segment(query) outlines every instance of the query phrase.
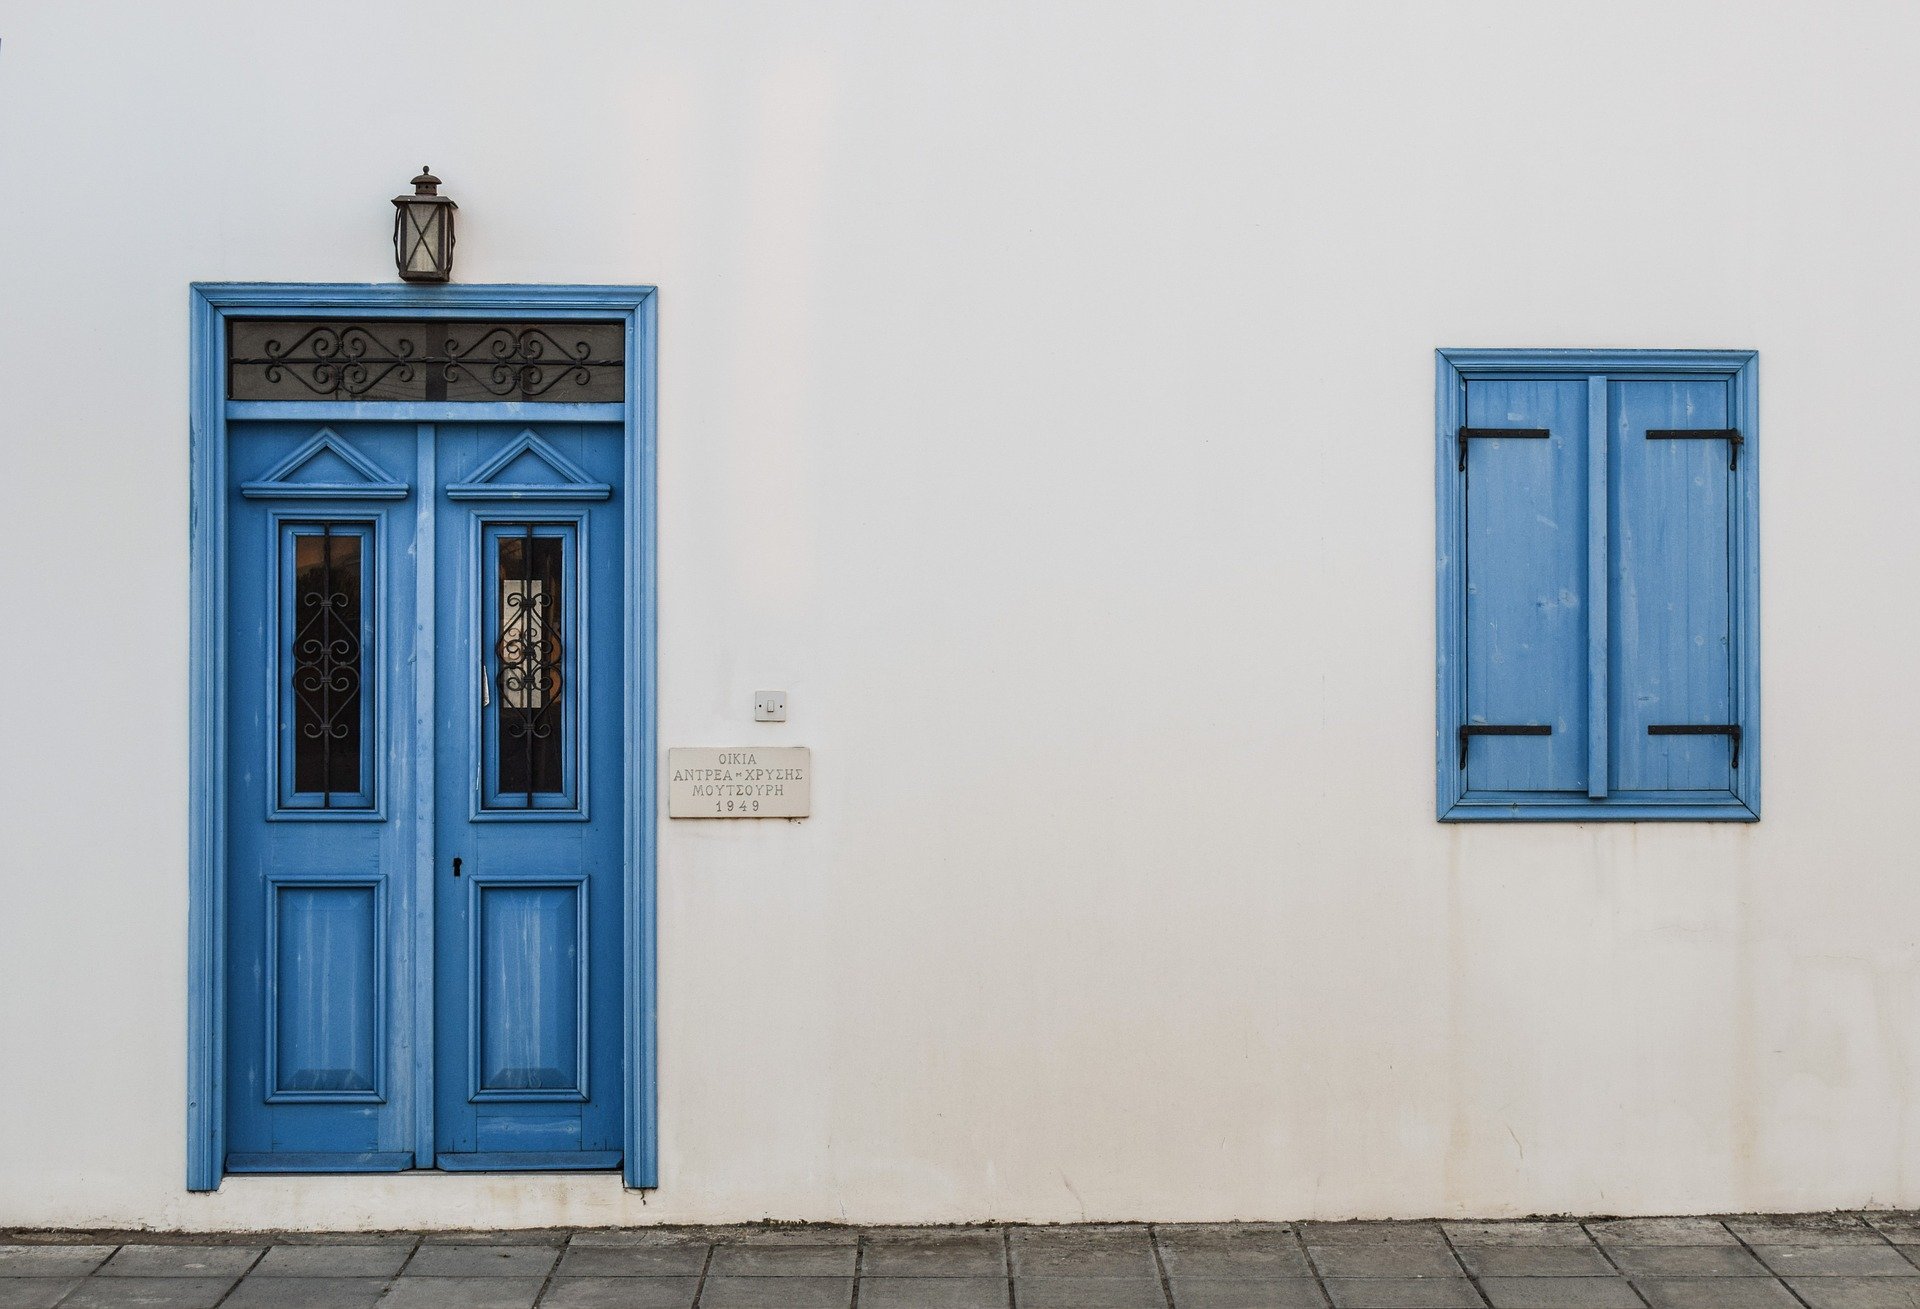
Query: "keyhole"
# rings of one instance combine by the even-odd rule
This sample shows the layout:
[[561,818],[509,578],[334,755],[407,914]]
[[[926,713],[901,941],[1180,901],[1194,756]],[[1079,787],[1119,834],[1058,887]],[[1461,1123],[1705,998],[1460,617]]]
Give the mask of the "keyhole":
[[460,857],[454,857],[452,861],[452,871],[454,876],[458,877],[461,875],[462,861]]

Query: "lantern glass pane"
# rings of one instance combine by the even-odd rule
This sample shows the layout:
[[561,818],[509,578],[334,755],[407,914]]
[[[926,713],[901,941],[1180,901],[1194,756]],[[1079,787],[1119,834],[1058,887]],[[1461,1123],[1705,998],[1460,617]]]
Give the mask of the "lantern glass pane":
[[432,205],[407,206],[405,265],[408,272],[433,273],[442,270],[439,261],[442,248],[445,211],[444,206]]

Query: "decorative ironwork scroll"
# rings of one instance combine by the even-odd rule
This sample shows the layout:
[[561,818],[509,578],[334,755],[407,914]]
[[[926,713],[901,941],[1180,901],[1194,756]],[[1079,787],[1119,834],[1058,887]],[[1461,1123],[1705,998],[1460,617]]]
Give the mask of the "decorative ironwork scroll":
[[337,532],[324,524],[317,532],[301,532],[295,536],[295,581],[291,684],[293,701],[294,791],[321,794],[323,807],[331,807],[335,795],[361,792],[362,577],[362,536],[356,531]]
[[523,794],[530,808],[535,794],[562,793],[565,784],[562,699],[565,687],[565,653],[561,607],[564,541],[555,536],[536,536],[531,523],[503,528],[515,534],[498,538],[499,632],[495,645],[499,707],[499,792]]
[[235,320],[230,326],[228,396],[234,400],[361,399],[396,400],[487,400],[617,402],[625,399],[624,325],[601,322],[472,322],[377,320]]

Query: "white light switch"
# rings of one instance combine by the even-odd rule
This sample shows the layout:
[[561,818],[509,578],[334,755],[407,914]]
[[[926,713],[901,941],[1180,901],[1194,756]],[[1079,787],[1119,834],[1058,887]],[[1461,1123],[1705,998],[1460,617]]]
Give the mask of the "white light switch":
[[786,722],[786,693],[782,691],[763,691],[756,694],[754,712],[755,720],[763,722]]

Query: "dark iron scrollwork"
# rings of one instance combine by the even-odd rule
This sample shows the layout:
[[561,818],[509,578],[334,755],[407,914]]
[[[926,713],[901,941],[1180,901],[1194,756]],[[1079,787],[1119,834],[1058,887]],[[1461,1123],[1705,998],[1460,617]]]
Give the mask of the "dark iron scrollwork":
[[506,609],[502,617],[502,633],[495,647],[500,664],[498,684],[503,706],[524,711],[524,716],[509,725],[508,736],[546,739],[552,732],[551,713],[558,704],[564,685],[563,663],[564,653],[553,604],[553,597],[544,592],[531,593],[510,588],[505,598]]
[[374,321],[239,321],[234,324],[230,350],[229,395],[239,400],[314,396],[337,400],[368,398],[565,400],[622,398],[624,385],[623,329],[618,323],[498,323]]
[[[566,653],[562,635],[560,541],[551,537],[536,537],[530,524],[503,540],[499,635],[495,643],[503,789],[522,790],[530,807],[534,794],[563,791],[561,733]],[[518,786],[508,786],[509,776],[518,780]]]
[[462,375],[470,375],[494,396],[531,398],[543,395],[567,379],[582,387],[592,384],[594,367],[622,367],[620,360],[595,360],[591,342],[582,339],[570,346],[555,338],[546,328],[538,326],[516,327],[494,326],[462,350],[457,339],[446,340],[447,361],[442,365],[447,382],[458,381]]
[[336,546],[354,538],[335,535],[331,528],[323,528],[317,538],[321,550],[317,566],[300,569],[296,590],[291,685],[295,703],[295,735],[309,748],[296,748],[296,791],[321,793],[329,806],[333,793],[358,791],[361,670],[361,645],[357,557],[335,561]]
[[410,337],[394,336],[388,344],[362,325],[314,325],[290,344],[271,337],[264,342],[263,357],[233,360],[234,365],[261,365],[263,378],[276,386],[289,376],[314,394],[338,399],[363,396],[390,379],[408,383],[415,379],[414,365],[423,357]]

